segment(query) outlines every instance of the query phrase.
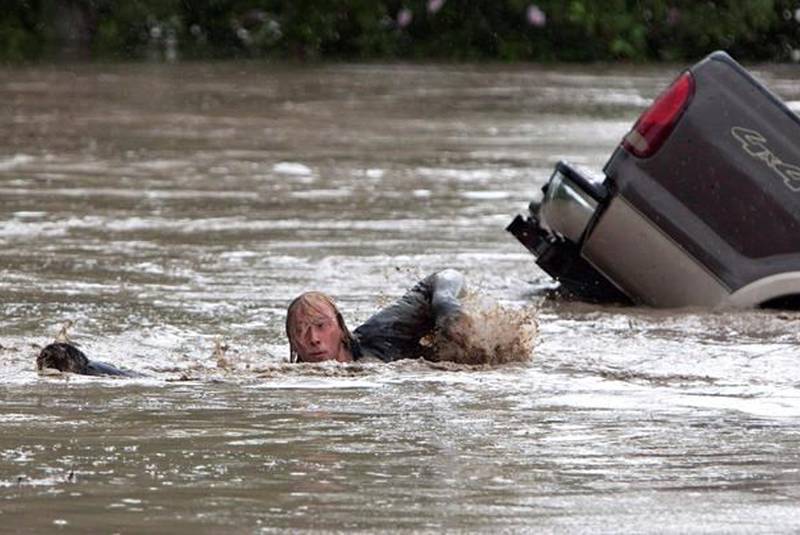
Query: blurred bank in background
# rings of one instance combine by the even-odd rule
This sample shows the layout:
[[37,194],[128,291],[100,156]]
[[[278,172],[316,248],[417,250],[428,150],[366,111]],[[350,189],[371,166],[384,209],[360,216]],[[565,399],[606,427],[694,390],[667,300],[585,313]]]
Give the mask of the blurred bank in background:
[[314,60],[364,60],[407,59],[532,61],[606,61],[610,60],[663,61],[696,59],[714,49],[726,49],[739,60],[800,61],[800,0],[735,0],[711,1],[677,0],[391,0],[6,0],[0,13],[0,60],[8,62],[50,60],[144,60],[171,61],[200,59],[256,58]]

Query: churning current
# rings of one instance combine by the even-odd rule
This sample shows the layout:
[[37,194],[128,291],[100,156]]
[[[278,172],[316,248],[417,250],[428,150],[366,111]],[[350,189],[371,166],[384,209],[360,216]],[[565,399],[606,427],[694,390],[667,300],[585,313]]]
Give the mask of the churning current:
[[[2,68],[0,90],[0,523],[19,532],[68,531],[201,533],[342,530],[601,532],[797,532],[800,528],[800,382],[797,312],[659,311],[558,302],[543,298],[552,283],[503,227],[536,195],[558,158],[599,171],[632,122],[681,67],[402,65],[324,65],[300,67],[265,63],[194,63],[177,65],[93,65]],[[512,310],[533,310],[539,329],[531,354],[505,365],[472,367],[409,360],[392,364],[290,365],[283,332],[285,306],[299,292],[316,288],[336,296],[348,323],[355,326],[427,274],[446,266],[461,270],[474,291]],[[37,375],[33,358],[69,320],[69,334],[88,355],[141,373],[140,379]],[[800,94],[794,67],[756,66],[751,70],[798,111]]]

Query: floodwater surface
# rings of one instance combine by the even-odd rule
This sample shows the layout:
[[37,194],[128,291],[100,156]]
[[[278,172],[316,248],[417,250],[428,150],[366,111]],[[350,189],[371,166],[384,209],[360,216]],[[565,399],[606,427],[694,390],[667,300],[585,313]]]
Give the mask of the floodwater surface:
[[[259,63],[67,66],[2,69],[0,79],[0,461],[0,529],[18,532],[229,533],[322,530],[354,531],[719,532],[775,533],[800,531],[800,314],[789,312],[654,311],[551,301],[543,297],[552,282],[503,227],[535,197],[559,158],[599,171],[635,118],[681,68],[428,65],[328,65],[297,67]],[[406,361],[388,365],[290,365],[283,332],[285,306],[302,290],[320,289],[336,297],[353,327],[426,275],[446,266],[463,270],[474,290],[513,308],[538,307],[539,334],[534,350],[511,365],[473,367]],[[75,323],[69,333],[88,355],[139,372],[141,379],[37,375],[33,358],[68,319]],[[796,67],[755,66],[752,70],[797,111],[800,107]]]

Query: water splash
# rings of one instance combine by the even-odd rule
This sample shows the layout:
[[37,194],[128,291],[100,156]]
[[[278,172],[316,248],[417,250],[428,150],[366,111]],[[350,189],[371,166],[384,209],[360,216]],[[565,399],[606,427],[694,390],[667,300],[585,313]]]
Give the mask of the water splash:
[[448,325],[435,333],[432,342],[437,360],[461,364],[478,365],[485,364],[494,365],[515,362],[524,362],[531,359],[538,331],[538,310],[533,306],[518,309],[514,309],[504,306],[483,294],[471,291],[462,302],[462,315],[457,317]]

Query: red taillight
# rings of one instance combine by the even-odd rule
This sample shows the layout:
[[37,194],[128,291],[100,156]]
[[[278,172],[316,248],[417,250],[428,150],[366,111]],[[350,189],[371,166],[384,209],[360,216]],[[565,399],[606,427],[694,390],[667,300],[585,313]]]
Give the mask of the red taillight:
[[634,155],[642,158],[651,156],[658,150],[670,134],[681,115],[688,105],[694,92],[694,81],[690,72],[686,71],[674,81],[671,86],[658,97],[650,107],[640,117],[632,129],[623,140],[623,147]]

